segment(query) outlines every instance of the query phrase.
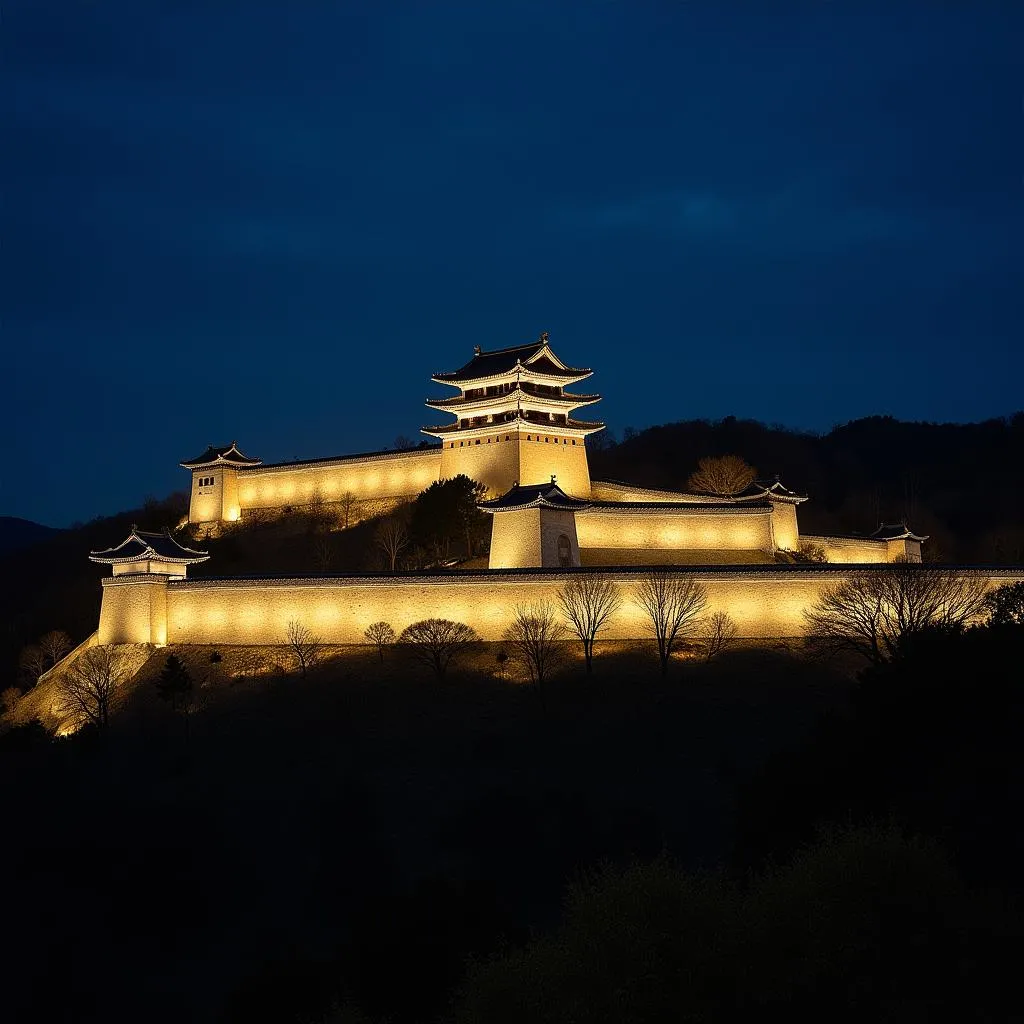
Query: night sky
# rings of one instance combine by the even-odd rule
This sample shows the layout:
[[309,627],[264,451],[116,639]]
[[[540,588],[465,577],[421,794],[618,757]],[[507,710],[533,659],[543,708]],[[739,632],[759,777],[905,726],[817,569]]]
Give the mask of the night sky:
[[526,343],[546,329],[561,358],[596,369],[590,384],[606,398],[592,410],[615,429],[729,414],[817,430],[875,412],[913,419],[978,420],[1024,408],[1022,241],[1024,237],[1024,4],[844,3],[509,2],[313,3],[5,0],[0,38],[0,127],[3,141],[2,336],[5,375],[0,512],[61,526],[188,486],[178,461],[235,438],[248,454],[270,461],[380,449],[444,417],[424,408],[432,372],[458,368],[479,344],[486,349]]

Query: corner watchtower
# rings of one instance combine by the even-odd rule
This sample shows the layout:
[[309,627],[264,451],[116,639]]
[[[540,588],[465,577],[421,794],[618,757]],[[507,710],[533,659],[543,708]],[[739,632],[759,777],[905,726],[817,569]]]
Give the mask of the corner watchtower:
[[238,520],[241,513],[238,497],[238,470],[261,465],[261,460],[248,458],[238,449],[236,441],[232,441],[230,445],[219,447],[211,445],[203,454],[193,459],[180,462],[181,466],[192,471],[192,484],[190,494],[189,523],[205,523]]
[[489,569],[534,567],[555,568],[577,567],[581,564],[575,514],[590,507],[589,503],[569,496],[559,487],[553,475],[549,483],[523,486],[516,485],[500,497],[479,503],[477,507],[493,516]]
[[127,538],[114,548],[90,552],[89,561],[111,566],[113,575],[102,580],[103,591],[98,638],[99,644],[144,643],[161,646],[167,643],[167,593],[169,579],[184,579],[189,565],[201,563],[209,558],[208,553],[183,546],[167,533],[142,531],[133,526]]
[[536,484],[556,475],[566,494],[589,500],[592,491],[584,439],[605,427],[601,422],[573,419],[573,410],[599,402],[601,395],[570,393],[564,389],[591,376],[593,370],[568,366],[553,353],[546,332],[532,344],[486,352],[475,346],[473,358],[456,372],[434,374],[432,381],[456,388],[460,394],[449,398],[427,400],[427,407],[455,415],[454,423],[423,427],[421,431],[442,441],[441,480],[464,474],[484,484],[491,494],[503,494],[519,481]]

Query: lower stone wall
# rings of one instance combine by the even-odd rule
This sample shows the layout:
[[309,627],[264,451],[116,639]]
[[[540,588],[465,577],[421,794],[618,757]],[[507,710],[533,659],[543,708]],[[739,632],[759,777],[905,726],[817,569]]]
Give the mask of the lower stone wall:
[[[372,621],[385,620],[398,632],[414,621],[430,617],[442,617],[471,624],[486,641],[500,639],[517,605],[553,599],[572,573],[556,570],[449,575],[307,579],[199,580],[168,583],[166,642],[204,644],[282,644],[290,621],[299,621],[330,644],[364,643],[363,632]],[[846,571],[817,566],[782,566],[759,568],[686,570],[707,588],[710,612],[724,610],[735,620],[741,638],[780,638],[800,636],[804,630],[803,611],[816,601],[822,588],[845,579]],[[602,635],[606,639],[632,639],[649,636],[648,619],[633,597],[642,573],[614,570],[605,573],[621,592],[623,603]],[[1023,572],[985,572],[996,584],[1024,579]]]

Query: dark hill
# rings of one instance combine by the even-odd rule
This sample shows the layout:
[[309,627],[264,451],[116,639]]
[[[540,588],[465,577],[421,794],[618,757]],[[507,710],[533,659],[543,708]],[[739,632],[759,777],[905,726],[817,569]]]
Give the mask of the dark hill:
[[0,557],[12,552],[26,548],[48,539],[61,532],[60,530],[17,517],[0,516]]

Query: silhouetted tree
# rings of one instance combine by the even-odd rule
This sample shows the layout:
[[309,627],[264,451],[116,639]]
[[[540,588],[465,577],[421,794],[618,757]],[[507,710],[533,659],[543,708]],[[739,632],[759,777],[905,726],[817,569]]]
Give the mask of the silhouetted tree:
[[444,619],[431,618],[416,622],[406,627],[399,636],[399,641],[412,656],[431,668],[439,681],[443,679],[450,665],[480,639],[474,628],[462,623]]
[[704,618],[701,622],[698,630],[701,651],[705,661],[710,662],[723,653],[734,643],[737,633],[737,627],[733,619],[725,611],[718,611]]
[[986,581],[981,577],[955,569],[904,562],[898,562],[888,566],[852,572],[843,582],[826,588],[813,606],[804,612],[808,642],[812,649],[828,652],[845,649],[859,653],[875,663],[888,662],[906,637],[928,628],[958,629],[976,620],[985,608]]
[[606,626],[609,619],[621,605],[621,597],[617,586],[605,577],[594,574],[581,574],[572,576],[558,593],[558,600],[563,614],[572,629],[582,641],[587,675],[592,673],[593,647],[598,633]]
[[355,502],[355,497],[351,491],[346,491],[342,496],[340,503],[341,518],[343,529],[348,529],[351,524],[351,517]]
[[553,934],[535,937],[524,947],[472,964],[455,1006],[455,1024],[561,1024],[565,1022],[743,1021],[752,1019],[865,1021],[891,1019],[892,1007],[913,1007],[916,1018],[1001,1019],[1003,993],[989,990],[984,952],[1009,939],[1014,928],[984,900],[968,893],[938,845],[905,836],[892,827],[828,832],[786,865],[754,875],[740,888],[720,876],[689,873],[666,858],[621,868],[607,865],[570,886],[561,925]]
[[387,621],[378,621],[369,625],[366,629],[364,635],[368,643],[372,644],[377,647],[380,663],[383,664],[385,647],[396,642],[396,634],[392,626]]
[[512,620],[504,634],[504,638],[514,659],[524,666],[532,683],[541,688],[549,674],[565,658],[564,643],[566,630],[559,620],[555,605],[547,600],[528,605],[517,605]]
[[319,533],[314,536],[312,545],[314,562],[318,571],[327,573],[333,562],[335,554],[333,537],[328,533]]
[[678,641],[691,634],[707,603],[706,589],[691,577],[673,571],[656,569],[639,581],[635,595],[636,603],[646,612],[656,640],[662,675],[666,675],[672,652]]
[[1014,625],[1024,625],[1024,581],[1001,586],[987,593],[985,599],[985,607],[988,614],[988,624],[993,626]]
[[286,639],[302,678],[306,678],[308,671],[320,661],[324,653],[324,645],[321,638],[300,622],[292,619],[288,624],[286,632]]
[[176,655],[170,654],[167,659],[163,668],[155,683],[158,697],[170,705],[171,711],[182,715],[186,739],[188,737],[190,713],[192,708],[193,686],[192,677],[185,664]]
[[37,684],[40,675],[50,667],[50,663],[42,648],[37,645],[33,644],[23,648],[19,657],[19,673],[30,689]]
[[374,531],[374,542],[383,554],[387,566],[391,572],[395,571],[399,557],[409,544],[409,532],[403,519],[395,514],[384,518]]
[[118,687],[127,681],[132,669],[129,660],[119,648],[105,645],[88,648],[57,676],[54,686],[58,710],[63,717],[71,718],[76,726],[90,724],[104,731],[108,726],[110,712],[118,696]]
[[699,460],[698,467],[689,477],[688,486],[692,491],[724,496],[733,496],[740,493],[752,483],[756,476],[756,470],[736,454],[714,457],[705,457]]
[[190,701],[193,688],[193,680],[186,666],[176,654],[170,654],[167,659],[163,668],[155,683],[158,697],[170,705],[172,711],[181,711]]
[[39,646],[45,655],[50,667],[55,665],[72,650],[73,644],[67,633],[61,630],[52,630],[43,635],[39,641]]
[[467,557],[472,557],[474,537],[482,532],[488,521],[487,516],[479,511],[476,503],[484,498],[486,487],[461,474],[453,478],[433,483],[421,493],[413,504],[411,523],[411,533],[416,544],[430,552],[437,552],[456,539],[465,539]]
[[507,650],[503,647],[499,647],[495,653],[495,659],[498,674],[501,679],[505,679],[506,675],[506,667],[509,657]]
[[395,450],[409,450],[415,447],[414,441],[404,434],[398,434],[394,441],[394,446]]

